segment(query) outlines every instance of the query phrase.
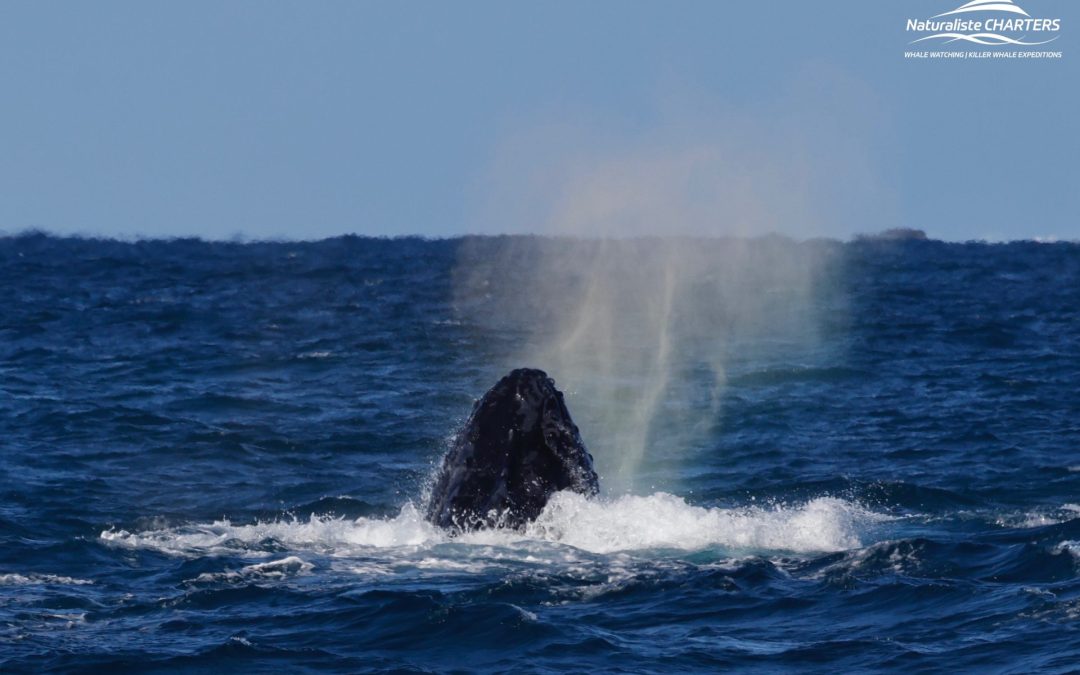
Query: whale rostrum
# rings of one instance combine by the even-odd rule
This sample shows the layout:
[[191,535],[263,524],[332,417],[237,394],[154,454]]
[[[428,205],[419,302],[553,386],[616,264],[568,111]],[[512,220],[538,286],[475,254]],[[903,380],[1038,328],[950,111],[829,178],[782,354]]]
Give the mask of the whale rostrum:
[[426,516],[433,524],[456,532],[493,527],[519,528],[537,517],[555,492],[569,490],[591,497],[598,493],[598,478],[592,460],[566,407],[563,395],[543,370],[517,368],[501,379],[479,400],[445,456],[434,483]]

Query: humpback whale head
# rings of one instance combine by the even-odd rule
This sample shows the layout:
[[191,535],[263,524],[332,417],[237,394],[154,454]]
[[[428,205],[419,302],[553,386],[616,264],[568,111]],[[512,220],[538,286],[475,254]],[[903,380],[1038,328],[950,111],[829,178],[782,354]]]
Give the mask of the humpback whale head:
[[427,519],[438,526],[456,531],[493,527],[517,528],[538,517],[552,494],[567,489],[589,496],[598,494],[598,479],[592,461],[568,412],[563,396],[545,372],[535,369],[517,369],[505,376],[476,403],[470,417],[457,435],[438,472],[427,509]]

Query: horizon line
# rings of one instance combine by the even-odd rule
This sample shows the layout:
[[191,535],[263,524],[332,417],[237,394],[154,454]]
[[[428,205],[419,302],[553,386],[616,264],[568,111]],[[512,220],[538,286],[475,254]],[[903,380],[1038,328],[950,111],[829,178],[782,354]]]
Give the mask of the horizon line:
[[177,241],[193,241],[242,245],[249,244],[315,244],[338,239],[349,239],[447,241],[462,239],[533,238],[540,239],[583,241],[690,240],[745,240],[782,239],[797,243],[832,242],[841,244],[865,242],[901,242],[916,241],[953,244],[979,243],[984,244],[1030,243],[1049,244],[1059,243],[1080,244],[1080,238],[1064,238],[1053,235],[1036,235],[1024,238],[1004,239],[979,238],[959,239],[944,239],[931,236],[921,229],[911,228],[891,228],[877,232],[856,233],[844,238],[829,236],[799,237],[777,232],[758,234],[674,234],[598,235],[560,234],[527,232],[519,233],[462,233],[442,235],[431,235],[419,233],[391,234],[371,234],[351,232],[312,238],[300,238],[284,236],[257,237],[238,232],[219,237],[209,237],[198,234],[174,235],[150,235],[139,233],[101,234],[82,232],[62,233],[38,227],[32,227],[12,232],[0,229],[0,240],[40,237],[62,240],[107,241],[126,244],[147,243],[165,243]]

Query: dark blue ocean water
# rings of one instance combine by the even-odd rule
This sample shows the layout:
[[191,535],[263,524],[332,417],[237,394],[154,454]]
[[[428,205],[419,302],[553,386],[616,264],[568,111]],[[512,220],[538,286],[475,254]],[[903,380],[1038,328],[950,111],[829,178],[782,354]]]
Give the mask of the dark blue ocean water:
[[[24,235],[0,240],[0,672],[68,670],[221,672],[514,671],[664,672],[725,670],[1070,672],[1080,664],[1080,248],[1074,244],[950,244],[922,241],[793,242],[775,239],[696,242],[674,306],[652,304],[649,288],[667,283],[647,264],[604,262],[615,289],[595,285],[597,243],[538,239],[379,240],[349,237],[310,243],[119,242]],[[598,503],[561,495],[529,530],[446,537],[418,517],[432,469],[477,397],[513,364],[552,370],[598,463],[603,493]],[[652,415],[638,460],[618,428],[636,426],[645,400]],[[566,334],[563,299],[587,335]]]

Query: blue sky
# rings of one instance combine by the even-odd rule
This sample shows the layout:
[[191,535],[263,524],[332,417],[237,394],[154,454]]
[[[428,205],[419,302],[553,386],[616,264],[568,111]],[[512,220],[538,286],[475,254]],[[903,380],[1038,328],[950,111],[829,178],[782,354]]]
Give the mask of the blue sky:
[[316,238],[344,233],[445,236],[470,232],[781,234],[840,237],[898,226],[916,227],[942,239],[1080,238],[1080,3],[1057,0],[1016,0],[1031,16],[1060,17],[1059,60],[904,60],[906,19],[931,17],[961,4],[952,0],[878,0],[822,2],[183,2],[9,2],[0,5],[0,232],[39,228],[55,232],[111,235]]

